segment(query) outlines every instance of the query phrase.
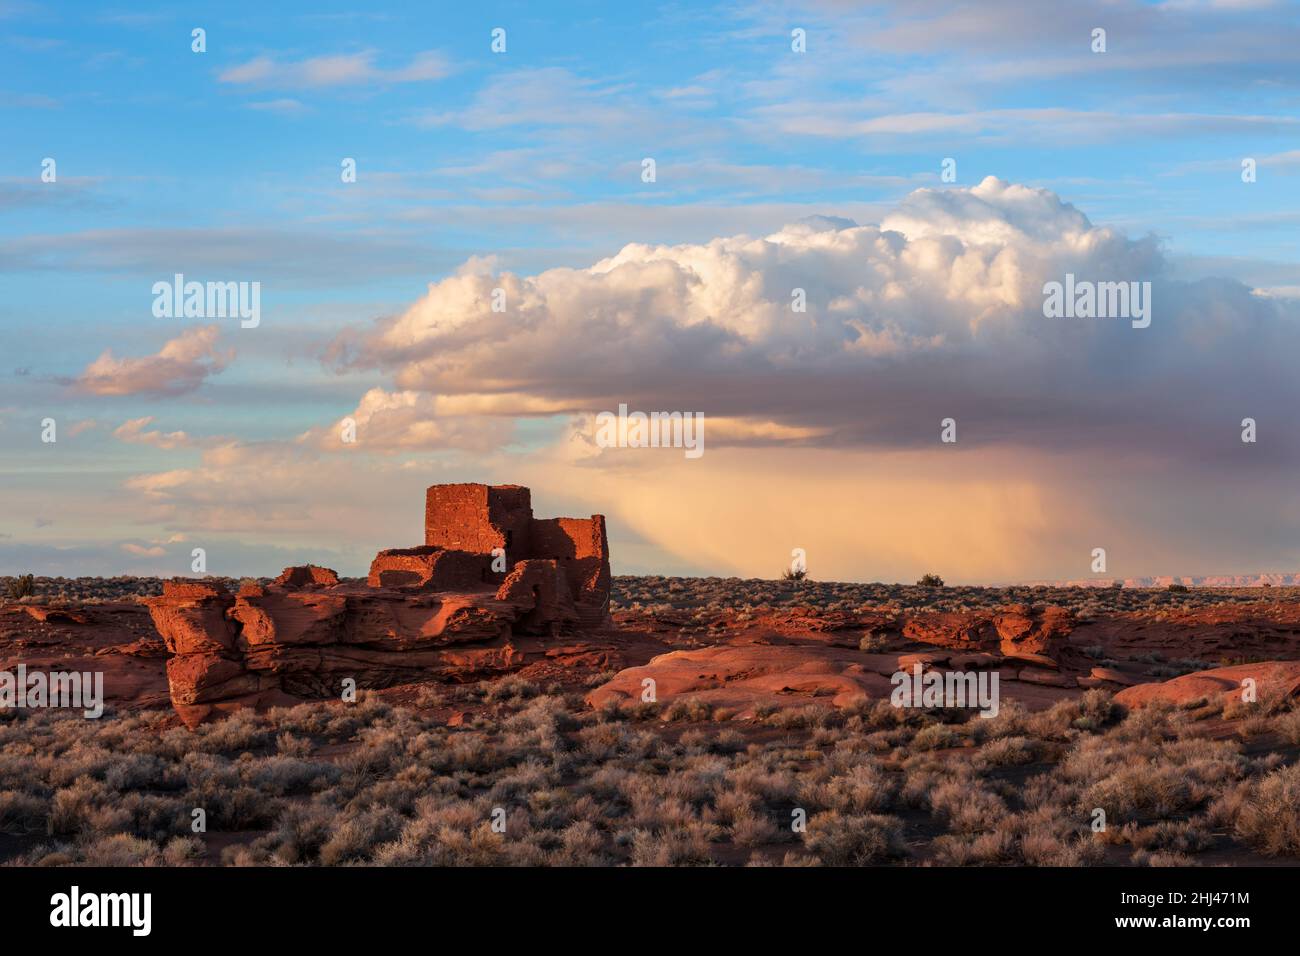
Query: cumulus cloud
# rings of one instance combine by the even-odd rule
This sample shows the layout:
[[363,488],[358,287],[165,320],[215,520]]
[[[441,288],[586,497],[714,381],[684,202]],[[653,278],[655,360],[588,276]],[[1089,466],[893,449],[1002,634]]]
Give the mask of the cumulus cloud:
[[457,413],[457,403],[418,391],[391,391],[375,388],[365,392],[355,411],[328,428],[311,430],[300,437],[302,441],[326,449],[350,448],[386,452],[421,450],[430,451],[446,448],[488,451],[507,441],[513,429],[507,420],[481,417],[481,411],[493,407],[489,403],[476,410],[473,403],[461,404],[459,408],[473,410],[473,414]]
[[[547,513],[608,513],[616,568],[660,572],[776,574],[796,546],[806,548],[819,578],[911,580],[930,570],[956,581],[1089,577],[1092,548],[1107,547],[1112,575],[1219,572],[1293,566],[1300,518],[1291,490],[1296,443],[1288,440],[1287,410],[1295,406],[1296,305],[1227,280],[1180,281],[1157,241],[1101,226],[1051,192],[988,179],[972,188],[916,191],[870,226],[833,216],[814,216],[761,236],[740,235],[675,246],[632,244],[590,266],[511,275],[490,259],[472,259],[404,311],[336,339],[328,357],[340,367],[381,371],[392,383],[364,393],[353,412],[358,441],[345,449],[338,420],[281,442],[208,441],[199,466],[136,476],[127,483],[146,520],[206,533],[275,530],[278,540],[350,542],[349,568],[364,570],[367,549],[418,539],[420,491],[438,480],[518,481],[563,500]],[[690,461],[677,451],[601,448],[593,441],[595,416],[625,402],[632,410],[705,412],[705,456]],[[1125,319],[1048,319],[1043,314],[1043,285],[1070,273],[1082,280],[1152,282],[1151,327],[1137,330]],[[1253,446],[1239,441],[1241,418],[1255,417],[1265,438]],[[148,441],[173,440],[133,419],[126,434]],[[940,419],[957,419],[957,445],[939,444]],[[491,308],[498,288],[505,292],[505,313]],[[807,311],[791,307],[802,288]]]
[[200,387],[207,377],[222,371],[234,356],[234,350],[219,351],[216,344],[220,329],[215,324],[188,330],[168,341],[156,355],[133,358],[117,358],[109,348],[87,367],[73,384],[78,390],[98,395],[123,395],[146,394],[173,396],[191,392]]
[[[1195,457],[1223,452],[1240,417],[1294,404],[1297,389],[1284,361],[1298,343],[1291,307],[1231,280],[1178,281],[1153,237],[1132,238],[1098,224],[1052,192],[989,178],[972,188],[915,190],[873,226],[816,216],[762,237],[730,236],[699,244],[656,246],[634,243],[586,268],[555,268],[531,276],[497,272],[493,262],[476,260],[436,284],[406,311],[335,340],[328,357],[340,366],[385,369],[403,391],[439,396],[438,402],[477,402],[492,415],[595,414],[625,401],[632,409],[704,412],[709,419],[752,424],[720,437],[736,443],[901,447],[935,444],[941,418],[956,417],[963,444],[1004,443],[1073,449],[1099,447]],[[1043,316],[1044,285],[1071,273],[1079,280],[1152,282],[1152,327],[1136,330],[1124,319],[1053,319]],[[795,311],[798,289],[806,300],[806,312]],[[504,293],[505,312],[491,308]]]

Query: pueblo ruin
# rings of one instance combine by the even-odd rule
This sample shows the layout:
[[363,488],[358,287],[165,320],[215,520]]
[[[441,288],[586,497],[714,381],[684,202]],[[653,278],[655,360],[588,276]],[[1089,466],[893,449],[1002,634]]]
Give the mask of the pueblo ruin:
[[531,651],[560,636],[607,625],[611,578],[604,516],[538,519],[532,513],[530,489],[519,485],[440,484],[427,488],[424,545],[382,551],[374,558],[366,582],[341,581],[333,570],[312,565],[288,568],[272,585],[246,584],[233,594],[219,583],[184,578],[166,582],[163,594],[146,602],[169,653],[167,676],[173,707],[189,727],[237,708],[294,704],[305,698],[339,697],[351,688],[376,688],[418,679],[475,680],[522,666]]

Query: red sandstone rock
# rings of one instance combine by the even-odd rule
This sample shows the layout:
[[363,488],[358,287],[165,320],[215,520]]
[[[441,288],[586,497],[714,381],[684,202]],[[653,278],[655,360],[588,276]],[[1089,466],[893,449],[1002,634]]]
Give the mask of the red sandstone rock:
[[1031,653],[1026,651],[1019,651],[1003,655],[1003,661],[1009,664],[1025,664],[1054,671],[1060,669],[1057,661],[1047,655]]
[[241,644],[251,646],[273,643],[283,644],[306,643],[324,644],[341,642],[343,635],[343,616],[346,609],[346,599],[341,595],[317,592],[287,592],[270,589],[262,595],[238,595],[228,615],[240,628]]
[[332,586],[340,583],[337,573],[331,569],[313,565],[287,567],[274,583],[279,586],[297,588],[309,586]]
[[971,651],[984,651],[996,649],[997,634],[988,615],[980,613],[931,612],[918,614],[908,618],[902,625],[901,631],[903,638],[933,645]]
[[497,592],[496,599],[512,605],[523,613],[518,626],[530,632],[558,634],[568,629],[579,620],[564,568],[557,560],[528,559],[518,563]]
[[899,655],[897,659],[897,669],[909,671],[918,663],[926,670],[944,665],[949,663],[949,655],[938,652],[919,652]]
[[70,609],[50,607],[42,605],[29,604],[15,606],[37,622],[46,623],[84,624],[88,621],[84,613]]
[[1135,676],[1112,668],[1096,666],[1091,669],[1089,677],[1099,681],[1127,686],[1133,686],[1141,683]]
[[1026,605],[1010,605],[994,617],[993,624],[1000,640],[1000,648],[1003,654],[1008,656],[1028,654],[1050,656],[1059,651],[1073,629],[1075,623],[1074,614],[1067,609],[1053,606],[1037,608]]
[[1017,680],[1048,686],[1068,688],[1077,686],[1076,681],[1052,670],[1045,670],[1037,668],[1021,668],[1017,673]]
[[887,697],[893,688],[888,678],[865,669],[860,662],[862,655],[849,650],[821,645],[744,645],[707,647],[696,650],[676,651],[653,658],[647,665],[620,671],[611,681],[591,691],[585,699],[596,708],[611,700],[632,703],[641,702],[645,678],[654,680],[656,701],[663,703],[685,697],[736,710],[737,716],[749,716],[762,704],[781,706],[808,705],[815,701],[839,707],[862,697]]
[[155,626],[163,638],[167,648],[173,655],[216,654],[230,652],[234,646],[235,629],[225,615],[235,600],[222,585],[203,582],[175,580],[164,582],[163,596],[146,599],[144,603],[149,607]]
[[1141,684],[1126,688],[1115,695],[1115,701],[1127,707],[1138,708],[1157,702],[1165,702],[1179,707],[1202,699],[1221,704],[1241,698],[1244,679],[1254,679],[1257,699],[1261,701],[1277,700],[1300,696],[1300,661],[1270,661],[1206,670],[1184,675],[1167,681]]
[[335,571],[313,565],[287,568],[271,586],[244,585],[236,596],[211,581],[167,581],[163,595],[145,603],[172,656],[166,667],[173,705],[189,725],[235,708],[294,699],[285,695],[335,696],[349,677],[360,687],[382,687],[410,679],[462,680],[503,673],[522,664],[524,656],[514,644],[515,635],[554,635],[604,623],[608,616],[610,577],[604,517],[534,519],[528,489],[519,486],[443,485],[427,490],[425,546],[379,552],[372,564],[366,587],[341,584]]
[[491,554],[479,554],[433,546],[424,546],[408,549],[392,549],[379,552],[371,565],[368,580],[369,587],[410,588],[448,590],[476,590],[494,586],[502,577],[502,573],[493,571]]
[[187,654],[171,658],[166,665],[170,689],[174,701],[186,704],[204,703],[256,692],[275,685],[274,679],[266,675],[248,672],[240,662],[212,654]]
[[1003,659],[996,655],[979,652],[952,654],[948,662],[951,669],[965,671],[999,667]]

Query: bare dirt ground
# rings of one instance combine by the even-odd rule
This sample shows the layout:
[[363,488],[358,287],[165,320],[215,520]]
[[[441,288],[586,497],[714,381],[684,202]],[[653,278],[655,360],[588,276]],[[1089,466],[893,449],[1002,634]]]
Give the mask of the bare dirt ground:
[[[188,732],[169,709],[163,644],[137,597],[160,592],[156,579],[37,580],[37,597],[0,608],[0,668],[103,671],[109,707],[98,721],[57,711],[0,710],[0,859],[11,864],[235,864],[820,865],[1207,865],[1300,863],[1300,712],[1287,692],[1244,703],[1200,691],[1139,707],[1123,707],[1125,688],[1259,662],[1300,660],[1300,594],[1289,588],[1174,591],[1066,588],[993,589],[616,577],[612,626],[595,634],[553,639],[515,674],[489,683],[405,685],[367,690],[356,704],[326,701],[233,716]],[[951,710],[891,707],[889,675],[919,661],[926,670],[978,670],[1001,675],[1002,706],[991,720]],[[654,702],[641,699],[646,675],[657,682]],[[1042,611],[1051,605],[1069,612],[1060,622]]]

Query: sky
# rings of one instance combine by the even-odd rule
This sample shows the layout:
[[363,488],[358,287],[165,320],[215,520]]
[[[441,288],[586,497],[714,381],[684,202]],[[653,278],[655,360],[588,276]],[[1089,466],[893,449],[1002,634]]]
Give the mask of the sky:
[[[264,575],[307,560],[361,575],[378,549],[420,544],[424,486],[453,480],[528,484],[538,516],[606,514],[615,572],[777,577],[801,548],[813,579],[909,582],[932,571],[955,583],[1300,571],[1300,384],[1300,5],[1266,0],[753,4],[293,3],[95,4],[0,1],[0,575],[191,574],[195,547],[214,575]],[[704,453],[602,444],[599,417],[620,408],[704,415]],[[1150,322],[1045,315],[1046,283],[1149,282]],[[155,284],[185,281],[257,284],[257,323],[226,315],[157,315]]]

